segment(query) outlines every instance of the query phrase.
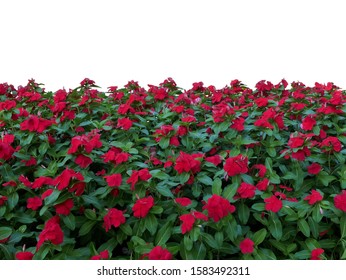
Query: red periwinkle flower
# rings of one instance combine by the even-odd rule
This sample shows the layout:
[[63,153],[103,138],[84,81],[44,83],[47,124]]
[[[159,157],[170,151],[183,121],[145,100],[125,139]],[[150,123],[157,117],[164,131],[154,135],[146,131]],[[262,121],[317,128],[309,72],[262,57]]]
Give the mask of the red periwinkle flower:
[[257,169],[259,170],[258,175],[259,177],[263,178],[265,175],[267,170],[265,165],[261,164],[256,164],[252,167]]
[[194,215],[189,213],[190,214],[184,214],[179,217],[179,220],[182,221],[181,230],[183,235],[184,234],[192,230],[195,220],[195,219]]
[[129,130],[132,126],[133,122],[128,118],[120,118],[119,120],[118,118],[117,127],[123,128],[125,130]]
[[111,175],[105,176],[104,178],[106,179],[108,186],[113,187],[119,187],[121,185],[122,181],[122,175],[120,174],[113,174]]
[[105,251],[101,251],[99,255],[92,256],[90,259],[91,260],[104,260],[109,259],[109,251],[107,250],[103,250]]
[[248,183],[242,182],[240,186],[237,191],[238,194],[240,198],[253,198],[255,195],[256,187],[253,185]]
[[150,210],[154,205],[154,201],[153,197],[149,196],[150,197],[138,199],[132,208],[133,212],[134,212],[134,216],[138,218],[142,218],[146,217]]
[[315,175],[319,173],[321,170],[322,169],[320,164],[316,163],[313,163],[309,166],[308,166],[307,170],[309,174]]
[[201,162],[197,160],[193,156],[186,153],[182,151],[180,151],[180,154],[176,161],[174,169],[180,174],[184,172],[188,172],[191,171],[194,173],[196,173],[200,171]]
[[5,196],[1,196],[0,199],[0,206],[4,205],[5,201],[6,201],[9,199]]
[[249,254],[253,253],[254,249],[254,243],[250,238],[246,238],[242,241],[241,241],[239,246],[242,253],[245,254]]
[[320,255],[324,253],[324,250],[320,248],[315,248],[317,249],[313,249],[311,253],[311,257],[310,260],[321,260]]
[[57,214],[65,215],[66,216],[70,214],[70,212],[74,205],[73,201],[74,200],[70,198],[59,204],[55,205],[54,206]]
[[301,128],[304,130],[312,130],[315,125],[316,125],[316,121],[313,116],[309,115],[310,116],[305,117],[302,122]]
[[224,170],[227,172],[228,176],[234,176],[239,174],[243,174],[248,172],[248,158],[242,155],[239,155],[235,157],[231,157],[227,159],[224,166]]
[[180,204],[180,205],[185,207],[191,204],[191,202],[192,204],[191,199],[184,197],[180,198],[177,198],[175,199],[176,203]]
[[32,260],[34,255],[33,253],[29,252],[18,252],[15,254],[15,258],[18,260]]
[[221,156],[219,155],[213,155],[215,156],[206,157],[205,159],[206,161],[211,163],[215,165],[216,166],[220,164],[221,162]]
[[330,136],[326,138],[320,143],[320,147],[326,149],[323,149],[325,153],[325,151],[334,150],[336,152],[340,152],[342,148],[342,147],[341,143],[337,137]]
[[268,187],[270,182],[268,178],[264,178],[264,179],[260,181],[256,184],[256,188],[261,191],[266,191],[267,187]]
[[323,198],[323,197],[318,191],[314,190],[312,190],[310,195],[307,196],[303,199],[306,200],[307,200],[310,205],[312,205],[316,203],[317,202],[321,201]]
[[27,199],[27,208],[30,209],[31,209],[35,211],[41,207],[42,205],[42,199],[39,197],[31,197]]
[[345,212],[346,212],[346,190],[343,190],[341,194],[336,195],[334,198],[334,204],[336,208],[341,210]]
[[47,221],[42,232],[40,234],[38,238],[38,242],[36,247],[36,251],[38,251],[42,244],[46,241],[50,241],[52,244],[57,245],[61,244],[63,242],[64,236],[63,232],[60,226],[60,220],[59,216],[53,216],[52,218]]
[[93,162],[92,159],[82,154],[80,154],[76,157],[75,162],[75,163],[79,165],[82,168],[86,168]]
[[215,194],[208,199],[207,203],[203,207],[203,211],[205,208],[208,212],[208,217],[212,219],[216,222],[217,222],[221,219],[229,214],[233,213],[236,209],[234,205],[231,205],[229,201],[226,199],[222,197]]
[[172,255],[168,250],[163,248],[160,246],[156,246],[150,251],[148,255],[150,261],[151,260],[170,260],[172,259]]
[[277,196],[272,195],[271,197],[264,199],[265,204],[265,208],[267,211],[271,211],[275,213],[279,211],[282,207],[283,205],[281,200],[276,197]]
[[125,216],[124,218],[123,212],[115,208],[110,208],[112,209],[109,209],[107,214],[106,214],[103,219],[104,221],[103,227],[104,226],[106,232],[108,232],[111,228],[113,226],[116,228],[125,223],[126,221]]

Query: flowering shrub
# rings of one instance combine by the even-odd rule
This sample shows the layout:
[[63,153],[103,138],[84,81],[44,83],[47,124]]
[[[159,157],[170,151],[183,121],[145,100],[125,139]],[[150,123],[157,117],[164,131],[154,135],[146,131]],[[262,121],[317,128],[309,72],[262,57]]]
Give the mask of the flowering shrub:
[[0,259],[271,259],[346,259],[346,92],[331,83],[309,87],[299,82],[291,84],[290,90],[285,79],[276,85],[265,81],[258,82],[254,91],[237,80],[221,89],[195,82],[190,90],[180,89],[170,77],[158,86],[150,85],[147,90],[132,81],[122,88],[111,86],[108,93],[100,92],[92,79],[83,80],[80,87],[68,91],[61,89],[54,93],[48,92],[32,79],[25,87],[16,88],[5,83],[0,86]]

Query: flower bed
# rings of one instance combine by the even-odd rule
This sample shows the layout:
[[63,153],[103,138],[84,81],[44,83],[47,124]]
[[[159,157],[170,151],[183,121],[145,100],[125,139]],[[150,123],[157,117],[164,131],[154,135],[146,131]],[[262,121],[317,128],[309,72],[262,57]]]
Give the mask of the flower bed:
[[7,84],[0,85],[0,259],[286,259],[346,259],[346,92],[331,83],[309,87],[299,82],[290,85],[283,79],[277,86],[265,81],[258,82],[254,91],[237,80],[221,89],[195,82],[190,90],[180,89],[170,77],[158,86],[149,85],[147,90],[132,81],[122,88],[110,86],[108,93],[100,92],[93,80],[85,79],[78,88],[68,91],[47,92],[32,79],[25,87],[16,88]]

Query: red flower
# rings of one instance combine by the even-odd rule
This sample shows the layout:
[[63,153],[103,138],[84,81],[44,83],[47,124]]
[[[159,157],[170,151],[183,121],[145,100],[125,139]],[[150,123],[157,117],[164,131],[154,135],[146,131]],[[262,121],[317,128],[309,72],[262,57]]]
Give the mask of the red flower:
[[39,197],[31,197],[33,198],[28,198],[27,201],[27,208],[30,209],[34,210],[35,211],[41,207],[42,205],[42,199]]
[[29,160],[22,160],[21,162],[25,163],[25,166],[32,166],[37,165],[37,162],[35,158],[31,156]]
[[266,178],[260,181],[256,184],[256,188],[261,191],[266,191],[267,187],[268,187],[270,182],[268,178]]
[[74,205],[73,201],[74,200],[70,198],[59,204],[55,205],[54,206],[57,214],[65,215],[66,216],[70,214],[70,212]]
[[125,130],[129,130],[132,126],[133,122],[128,118],[120,118],[119,120],[118,118],[117,127],[123,128]]
[[246,238],[242,241],[241,241],[239,246],[242,253],[245,254],[249,254],[253,253],[254,249],[254,243],[250,238]]
[[208,217],[202,213],[198,211],[193,211],[192,213],[195,218],[198,219],[203,220],[207,222],[208,221]]
[[288,140],[288,145],[291,149],[295,148],[299,148],[303,146],[304,144],[305,139],[301,137],[290,137],[289,142]]
[[326,138],[320,143],[320,147],[326,149],[323,149],[324,152],[334,150],[336,152],[340,152],[342,148],[342,147],[341,143],[337,137],[330,136]]
[[261,164],[256,164],[252,167],[258,169],[259,171],[258,173],[259,177],[263,178],[265,175],[267,170],[265,165]]
[[175,163],[174,169],[180,174],[184,172],[188,172],[192,171],[192,173],[196,173],[200,171],[201,162],[197,160],[193,156],[186,153],[182,151],[180,151],[180,154]]
[[343,190],[341,194],[336,195],[334,198],[334,204],[336,208],[341,210],[345,212],[346,212],[346,190]]
[[257,99],[256,98],[255,102],[258,107],[266,107],[268,103],[268,98],[262,97]]
[[311,205],[315,204],[315,203],[320,201],[324,198],[323,197],[318,191],[314,190],[312,190],[311,193],[312,194],[307,196],[303,199],[305,200],[308,200],[308,203]]
[[237,191],[237,194],[238,192],[240,198],[253,198],[255,195],[256,187],[253,185],[248,183],[242,182],[240,186]]
[[40,177],[36,179],[35,180],[32,184],[31,187],[33,189],[41,188],[44,185],[54,185],[54,180],[52,178],[48,177],[47,177],[41,176],[43,177]]
[[156,246],[150,251],[148,255],[150,261],[151,260],[170,260],[172,259],[172,255],[168,250],[163,248],[160,246]]
[[20,125],[20,130],[28,130],[32,132],[36,132],[41,133],[45,130],[46,130],[48,126],[52,125],[53,123],[52,121],[40,118],[35,115],[31,115],[27,120],[23,121]]
[[104,178],[106,179],[108,186],[113,187],[119,187],[121,185],[122,181],[122,175],[120,174],[113,174],[111,175],[105,176]]
[[315,125],[316,125],[316,121],[312,115],[309,115],[305,117],[302,122],[301,128],[304,130],[312,130]]
[[82,154],[80,154],[76,157],[75,162],[75,163],[79,165],[82,168],[86,168],[93,162],[92,159]]
[[144,181],[145,181],[149,180],[152,176],[149,172],[149,170],[147,169],[142,169],[138,171],[136,170],[134,170],[131,175],[126,182],[129,183],[131,183],[131,190],[134,190],[135,185],[138,181],[140,179]]
[[84,178],[82,174],[73,170],[67,168],[57,177],[56,177],[54,181],[54,185],[56,185],[58,190],[63,190],[63,189],[68,187],[72,179],[76,179],[82,181],[84,180]]
[[205,208],[208,212],[208,217],[213,219],[216,223],[218,221],[229,214],[233,213],[236,209],[235,206],[231,205],[229,201],[226,199],[222,197],[215,194],[208,199],[207,203],[203,207],[203,211]]
[[307,170],[309,174],[313,174],[314,175],[318,174],[321,170],[321,165],[317,163],[313,163],[309,166],[308,166]]
[[89,259],[92,260],[104,260],[109,259],[109,251],[107,250],[105,250],[99,253],[101,254],[93,256]]
[[243,174],[248,172],[248,158],[243,156],[244,155],[239,155],[235,157],[231,157],[227,159],[224,165],[224,170],[227,172],[228,176],[234,176],[239,174]]
[[110,208],[112,209],[109,209],[107,214],[106,214],[103,219],[104,221],[103,227],[104,226],[106,232],[108,232],[111,228],[113,226],[116,228],[125,223],[126,220],[123,214],[123,212],[115,208]]
[[71,146],[68,151],[68,154],[72,154],[77,152],[79,147],[84,147],[85,153],[90,154],[93,150],[93,149],[102,147],[102,143],[100,140],[101,135],[96,132],[97,131],[93,131],[89,133],[90,134],[80,136],[76,136],[72,138],[71,142]]
[[50,189],[46,190],[43,194],[42,192],[41,198],[42,200],[49,196],[53,193],[54,190],[53,189]]
[[176,198],[175,201],[182,206],[186,207],[187,206],[191,204],[192,203],[190,199],[188,198],[183,197],[181,198]]
[[265,204],[265,208],[267,211],[271,211],[276,213],[277,212],[281,209],[283,205],[281,200],[276,197],[277,196],[272,195],[271,197],[264,199]]
[[32,260],[34,255],[33,253],[29,252],[18,252],[15,254],[15,258],[18,260]]
[[132,208],[133,212],[134,212],[134,216],[138,218],[142,218],[146,217],[150,210],[154,205],[154,201],[153,197],[149,196],[150,197],[138,199]]
[[9,199],[5,196],[1,196],[0,199],[0,206],[4,205],[5,201],[6,201]]
[[321,260],[320,257],[320,255],[324,253],[324,250],[321,248],[315,248],[317,249],[313,249],[311,253],[311,257],[310,260]]
[[14,135],[7,134],[2,138],[4,139],[0,139],[0,159],[4,159],[5,161],[11,158],[14,152],[17,151],[10,145],[13,143],[14,139]]
[[179,220],[182,221],[181,230],[183,235],[184,234],[192,230],[195,220],[195,218],[192,213],[191,215],[190,213],[188,214],[184,214],[179,217]]
[[42,232],[40,234],[38,238],[39,239],[36,247],[36,251],[38,251],[42,244],[46,241],[50,241],[52,244],[57,245],[61,244],[63,242],[64,236],[63,232],[60,226],[60,220],[59,216],[53,216],[52,218],[47,221]]
[[206,161],[211,163],[215,165],[216,166],[220,164],[221,162],[221,156],[219,155],[213,155],[215,156],[206,157],[205,159]]

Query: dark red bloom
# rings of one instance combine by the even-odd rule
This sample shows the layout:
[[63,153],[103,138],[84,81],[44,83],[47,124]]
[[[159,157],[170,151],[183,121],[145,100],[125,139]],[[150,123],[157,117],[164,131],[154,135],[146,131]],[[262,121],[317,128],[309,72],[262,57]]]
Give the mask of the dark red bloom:
[[36,179],[35,180],[32,184],[31,187],[33,189],[41,188],[44,185],[54,185],[55,183],[53,179],[49,177],[45,177],[44,176],[40,177]]
[[31,115],[27,120],[23,121],[20,125],[20,130],[29,130],[27,131],[42,133],[45,129],[46,131],[47,127],[51,126],[53,123],[52,121],[40,118],[35,115]]
[[312,128],[316,125],[316,121],[314,117],[315,116],[309,115],[305,117],[302,122],[301,128],[304,130],[309,130],[307,131],[314,129]]
[[54,183],[54,185],[56,185],[58,189],[59,190],[63,190],[63,189],[68,187],[70,183],[71,180],[75,179],[81,181],[85,180],[84,179],[83,175],[80,173],[73,170],[66,168],[61,174],[55,178]]
[[208,221],[208,217],[204,214],[198,211],[193,211],[192,213],[195,218],[198,219],[203,220],[207,222]]
[[237,191],[238,194],[240,198],[253,198],[255,195],[256,187],[253,185],[248,183],[242,182],[240,186]]
[[105,260],[109,259],[109,251],[107,250],[105,250],[99,253],[101,254],[93,256],[89,259],[92,260]]
[[54,206],[57,214],[66,215],[66,216],[70,214],[70,212],[74,205],[73,201],[74,200],[70,198],[59,204],[55,205]]
[[128,130],[132,127],[133,123],[129,118],[120,118],[119,120],[118,118],[117,127],[123,128],[124,130]]
[[188,154],[182,151],[181,150],[179,156],[176,160],[175,164],[174,169],[180,174],[184,172],[189,172],[196,173],[200,171],[201,162],[191,155]]
[[0,199],[0,206],[4,205],[5,201],[6,201],[9,199],[5,196],[1,196]]
[[250,238],[246,238],[242,241],[241,241],[239,246],[242,253],[243,254],[249,254],[253,253],[254,249],[254,243]]
[[145,181],[149,180],[152,176],[149,172],[149,170],[147,169],[142,169],[138,171],[137,170],[133,170],[131,175],[126,182],[129,183],[131,183],[131,190],[134,190],[135,185],[138,181],[140,179],[144,181]]
[[104,222],[103,226],[104,226],[106,232],[108,232],[111,228],[112,226],[116,228],[125,223],[126,221],[125,216],[124,218],[123,212],[115,208],[111,208],[107,211],[109,212],[103,217]]
[[271,197],[264,199],[265,204],[265,208],[267,211],[271,211],[276,213],[277,212],[281,209],[283,205],[281,200],[276,197],[277,196],[272,195]]
[[320,194],[321,193],[315,190],[312,190],[310,195],[306,196],[304,199],[304,200],[308,200],[308,203],[311,205],[315,204],[317,202],[321,201],[323,198],[324,197]]
[[321,260],[320,255],[324,253],[324,250],[321,248],[315,248],[317,249],[313,249],[311,253],[311,257],[310,260]]
[[208,217],[212,219],[216,222],[218,221],[229,214],[233,213],[236,209],[234,205],[231,205],[229,201],[226,199],[222,197],[215,194],[208,199],[207,203],[203,206],[203,210],[207,209],[208,213]]
[[150,261],[151,260],[170,260],[172,259],[172,255],[168,250],[163,248],[160,246],[156,246],[150,251],[148,255]]
[[309,166],[308,166],[307,170],[309,174],[313,174],[314,175],[318,174],[321,170],[321,165],[317,163],[313,163]]
[[258,173],[259,177],[263,178],[265,175],[267,170],[265,165],[261,164],[256,164],[252,167],[258,169],[259,171]]
[[324,152],[331,151],[340,152],[342,148],[342,147],[341,143],[337,137],[330,136],[326,138],[320,143],[320,147],[322,148]]
[[30,252],[18,252],[15,254],[15,258],[18,260],[32,260],[34,256],[34,254]]
[[184,197],[180,198],[176,198],[175,201],[182,206],[186,207],[187,206],[191,204],[191,202],[192,204],[191,199]]
[[38,238],[38,242],[36,247],[36,251],[38,251],[41,246],[44,242],[49,241],[54,245],[58,245],[62,243],[64,238],[64,234],[60,226],[60,220],[59,216],[53,216],[52,218],[47,221],[42,232],[40,234]]
[[75,162],[75,163],[79,165],[82,168],[86,168],[93,162],[92,159],[82,154],[80,154],[76,157]]
[[113,174],[111,175],[105,176],[104,178],[106,179],[108,186],[113,187],[119,187],[121,185],[122,181],[122,175],[120,174]]
[[215,156],[206,157],[205,159],[206,161],[211,163],[215,165],[216,166],[220,164],[221,162],[221,156],[219,155],[213,155]]
[[53,193],[54,190],[53,189],[50,189],[46,190],[43,194],[42,192],[41,198],[42,200],[49,196]]
[[192,230],[195,220],[195,219],[194,215],[189,213],[190,214],[184,214],[179,217],[179,220],[182,221],[181,230],[183,235],[184,234]]
[[42,205],[42,199],[39,197],[32,197],[27,199],[27,208],[30,209],[34,210],[35,211],[41,207]]
[[336,208],[341,210],[345,212],[346,212],[346,190],[342,190],[342,193],[335,196],[334,199],[334,204]]
[[231,157],[227,159],[224,165],[224,170],[227,172],[228,176],[234,176],[239,174],[243,174],[248,172],[248,158],[242,155],[239,155],[235,157]]
[[146,217],[150,210],[154,205],[154,200],[152,196],[148,196],[150,197],[138,199],[132,208],[132,209],[134,213],[134,217],[141,218],[142,218]]

